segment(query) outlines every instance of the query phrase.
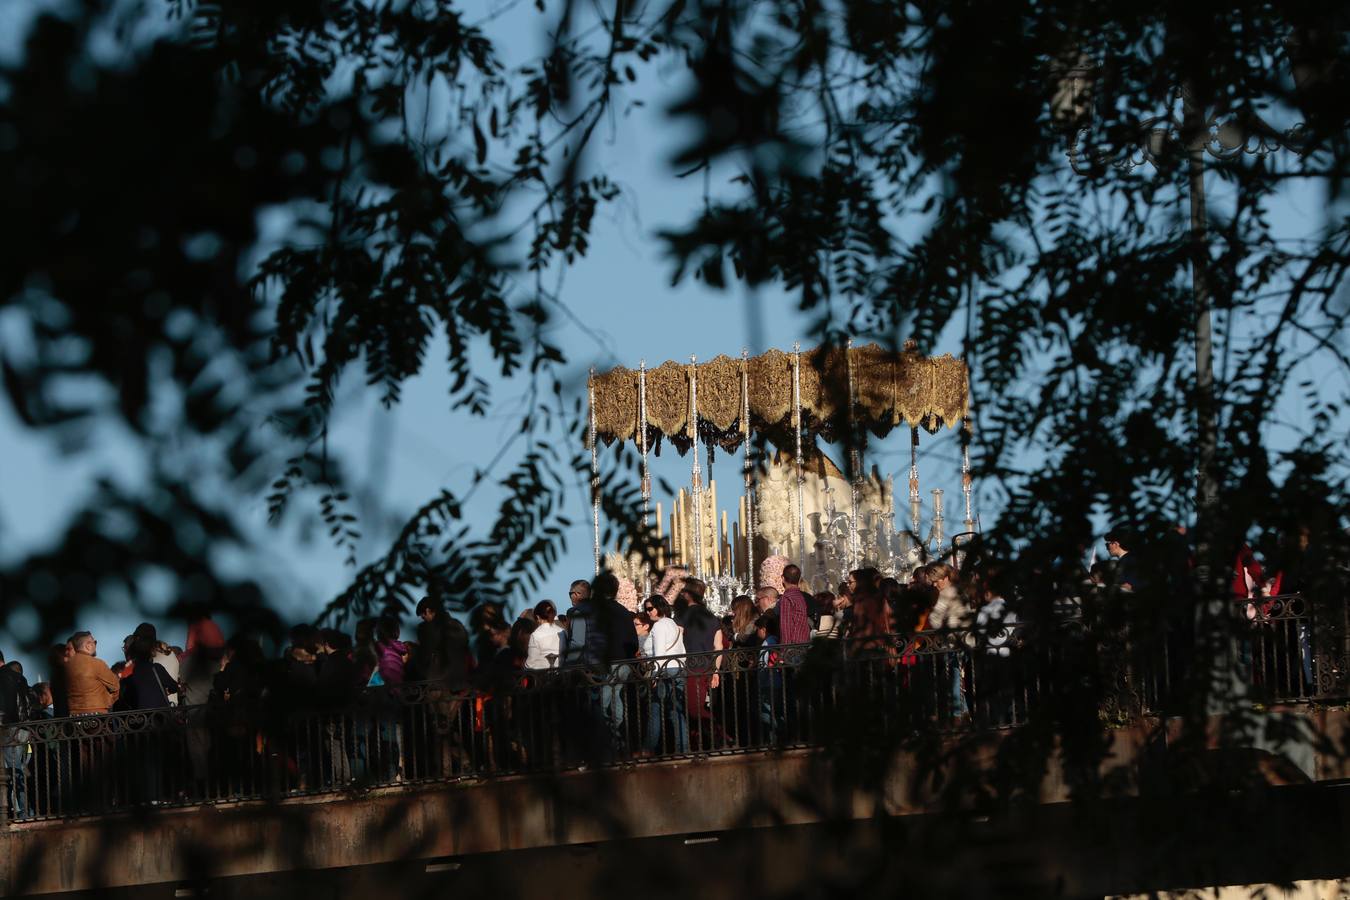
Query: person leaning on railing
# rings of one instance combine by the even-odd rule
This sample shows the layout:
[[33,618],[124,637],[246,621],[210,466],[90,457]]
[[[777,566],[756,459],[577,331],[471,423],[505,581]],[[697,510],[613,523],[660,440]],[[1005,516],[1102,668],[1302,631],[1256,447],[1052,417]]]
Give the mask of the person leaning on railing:
[[984,724],[999,727],[1014,723],[1017,673],[1013,653],[1021,644],[1020,622],[1015,612],[1007,604],[999,577],[992,575],[973,583],[971,593],[979,604],[973,631],[978,644],[975,656],[978,677],[974,680],[982,688],[975,695],[983,704]]
[[65,675],[69,712],[71,716],[93,715],[108,712],[119,696],[121,687],[119,680],[106,663],[96,657],[97,642],[90,632],[82,631],[72,635],[70,641],[75,653],[65,662]]
[[802,591],[800,585],[801,569],[793,563],[784,567],[782,575],[784,586],[777,605],[779,617],[779,633],[781,641],[785,644],[796,644],[809,642],[811,634],[811,625],[809,617],[810,596]]
[[181,661],[179,674],[180,702],[187,709],[185,742],[191,777],[190,791],[193,797],[205,797],[209,782],[209,770],[212,741],[209,712],[205,706],[210,699],[216,676],[220,671],[225,648],[224,637],[217,625],[204,615],[190,623],[188,634],[188,647]]
[[[974,612],[956,584],[957,573],[953,567],[945,563],[938,562],[927,565],[929,582],[938,592],[937,600],[928,619],[928,628],[936,630],[951,630],[968,628],[974,621]],[[968,716],[969,711],[963,688],[963,670],[965,651],[961,646],[956,646],[943,655],[950,687],[948,694],[950,702],[948,713],[953,719]]]
[[537,670],[556,668],[560,665],[565,648],[566,632],[556,623],[557,615],[556,607],[552,601],[546,599],[539,602],[534,609],[535,618],[538,624],[530,635],[524,665],[526,669]]
[[748,595],[739,595],[732,600],[729,612],[714,638],[714,673],[710,680],[711,708],[726,739],[733,745],[746,745],[751,737],[752,708],[757,709],[757,681],[753,669],[754,657],[752,652],[759,642],[754,601]]
[[31,698],[29,686],[20,669],[5,664],[4,656],[0,653],[0,763],[8,785],[0,784],[8,796],[0,796],[0,806],[7,805],[10,814],[16,818],[27,816],[27,768],[30,749],[27,730],[14,726],[31,718]]
[[466,685],[470,659],[470,636],[465,626],[447,613],[439,599],[428,596],[417,602],[416,613],[419,622],[416,633],[417,645],[409,665],[414,680],[444,681],[451,689],[461,689]]
[[755,624],[758,641],[756,676],[758,703],[758,722],[760,739],[771,746],[778,745],[782,739],[785,720],[784,674],[781,665],[783,660],[779,649],[779,618],[771,613],[764,613],[756,619]]
[[121,680],[121,699],[126,710],[142,710],[164,708],[172,705],[172,699],[179,691],[178,680],[158,660],[158,639],[153,625],[143,622],[135,631],[128,652],[133,672]]
[[[714,635],[714,650],[719,651],[757,646],[758,640],[755,624],[756,610],[753,600],[747,595],[741,595],[734,598],[730,606],[730,621]],[[715,660],[711,686],[717,689],[721,684],[721,676],[724,669],[736,670],[734,660],[728,660],[725,654],[719,653]]]
[[880,591],[880,576],[877,570],[869,567],[853,571],[849,576],[848,591],[851,601],[851,614],[847,635],[851,642],[851,650],[855,656],[883,655],[890,645],[889,636],[894,630],[889,607]]
[[698,578],[686,577],[672,605],[674,622],[681,628],[686,651],[690,656],[685,667],[686,708],[688,712],[691,744],[699,749],[707,749],[715,744],[717,737],[710,701],[716,659],[713,655],[721,628],[721,620],[704,605],[707,589],[706,584]]
[[63,643],[51,645],[48,649],[46,660],[50,678],[53,700],[52,709],[54,718],[65,718],[69,716],[68,691],[66,687],[66,663],[75,652],[68,639]]
[[613,761],[623,756],[628,746],[624,682],[630,671],[627,666],[612,666],[617,662],[630,660],[637,655],[638,641],[632,618],[633,613],[617,601],[619,581],[611,572],[601,572],[590,585],[583,581],[573,582],[573,605],[567,612],[569,635],[564,652],[564,665],[607,674],[605,678],[588,689],[586,702],[569,717],[573,726],[573,736],[568,749],[569,758],[579,761]]
[[684,669],[685,646],[682,631],[671,616],[671,607],[664,597],[654,594],[644,603],[643,610],[652,622],[651,628],[640,651],[643,656],[657,660],[652,676],[646,749],[653,754],[663,749],[663,735],[668,729],[672,739],[667,749],[676,753],[686,753],[689,748],[689,739],[686,704]]

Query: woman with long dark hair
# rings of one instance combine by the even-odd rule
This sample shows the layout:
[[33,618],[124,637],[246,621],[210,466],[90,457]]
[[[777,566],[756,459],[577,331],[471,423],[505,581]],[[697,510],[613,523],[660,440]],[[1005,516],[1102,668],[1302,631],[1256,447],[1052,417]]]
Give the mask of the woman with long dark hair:
[[652,676],[646,747],[651,754],[665,751],[682,754],[689,751],[689,738],[686,704],[684,665],[685,648],[682,631],[671,616],[671,606],[663,596],[653,594],[642,606],[652,625],[642,652],[643,656],[658,660]]
[[755,623],[757,612],[753,599],[746,594],[733,598],[724,626],[715,634],[714,649],[720,651],[715,659],[715,671],[711,683],[711,703],[714,714],[728,742],[736,746],[745,746],[751,739],[751,724],[759,702],[754,667],[754,649],[759,641]]
[[898,654],[890,606],[881,590],[881,575],[874,567],[851,571],[846,586],[851,599],[844,651],[846,677],[851,684],[858,708],[866,711],[871,724],[880,725],[893,714],[900,675],[895,671]]
[[875,568],[867,567],[850,572],[848,584],[852,614],[848,634],[852,644],[851,651],[854,656],[881,655],[885,653],[889,636],[894,629],[890,609],[880,589],[881,575]]
[[[153,624],[142,623],[131,637],[128,652],[133,671],[122,680],[120,701],[126,711],[164,709],[171,706],[170,696],[178,693],[178,685],[161,664],[155,661],[157,638]],[[129,779],[133,801],[139,803],[157,803],[163,795],[162,773],[164,769],[165,736],[154,728],[143,732],[130,731],[119,739],[119,747]]]

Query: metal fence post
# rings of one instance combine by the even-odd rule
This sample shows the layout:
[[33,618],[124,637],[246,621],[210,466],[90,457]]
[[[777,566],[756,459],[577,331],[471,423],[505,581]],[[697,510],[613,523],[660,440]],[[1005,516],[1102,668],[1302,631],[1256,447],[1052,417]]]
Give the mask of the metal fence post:
[[8,766],[2,758],[0,758],[0,828],[7,827],[9,823],[9,773]]
[[1350,606],[1343,599],[1331,604],[1325,597],[1315,595],[1305,597],[1309,619],[1310,640],[1312,645],[1313,675],[1312,696],[1319,700],[1341,699],[1346,695],[1347,681],[1347,667],[1350,663]]

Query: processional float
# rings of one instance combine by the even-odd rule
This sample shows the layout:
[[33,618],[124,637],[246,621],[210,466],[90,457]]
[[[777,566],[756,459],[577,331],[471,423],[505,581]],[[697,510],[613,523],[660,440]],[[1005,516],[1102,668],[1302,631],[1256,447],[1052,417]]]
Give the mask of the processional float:
[[[964,362],[949,355],[929,359],[908,344],[900,351],[849,344],[845,347],[827,347],[731,357],[723,355],[702,363],[668,361],[653,369],[617,367],[602,373],[592,371],[588,386],[595,571],[601,569],[599,445],[632,440],[640,454],[643,528],[652,529],[652,484],[648,458],[665,440],[683,455],[693,451],[689,489],[677,492],[668,520],[656,503],[657,569],[675,565],[706,581],[717,595],[709,605],[723,608],[734,595],[753,589],[756,557],[785,556],[799,562],[808,581],[818,589],[835,586],[849,570],[870,565],[904,582],[921,562],[959,552],[959,543],[976,531],[969,458],[968,371]],[[961,467],[965,531],[946,542],[941,488],[933,488],[930,527],[925,535],[918,460],[920,434],[959,426],[963,429]],[[892,477],[864,469],[868,438],[884,438],[902,424],[910,431],[909,523],[896,529]],[[716,481],[704,485],[700,447],[710,461],[718,448],[730,454],[740,450],[743,485],[735,523],[718,507]],[[654,572],[649,561],[616,553],[609,560],[642,591],[651,591]],[[849,451],[846,474],[816,448],[816,440],[843,441]],[[753,451],[757,442],[778,448],[757,466]],[[847,489],[849,502],[842,510],[833,495]]]

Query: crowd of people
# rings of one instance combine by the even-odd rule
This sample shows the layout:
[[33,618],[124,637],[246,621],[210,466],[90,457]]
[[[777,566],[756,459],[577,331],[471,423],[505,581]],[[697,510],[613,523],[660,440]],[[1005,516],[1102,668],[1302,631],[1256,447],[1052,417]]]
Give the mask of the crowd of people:
[[[205,613],[189,618],[184,647],[162,641],[153,625],[144,623],[122,642],[122,658],[110,665],[100,659],[96,635],[81,630],[49,650],[48,679],[29,686],[18,662],[0,665],[0,735],[9,816],[54,815],[88,804],[91,790],[103,804],[201,800],[224,784],[230,793],[280,779],[294,790],[326,789],[352,783],[453,776],[486,766],[501,771],[543,766],[600,764],[635,757],[789,743],[839,690],[857,687],[846,673],[812,681],[786,658],[812,646],[861,666],[881,701],[894,704],[903,689],[930,721],[969,722],[975,681],[985,684],[981,721],[1005,725],[1016,715],[1013,659],[1021,643],[1018,618],[994,570],[962,577],[949,563],[935,562],[919,567],[906,585],[864,567],[833,591],[807,592],[800,567],[780,558],[781,568],[751,595],[737,596],[721,617],[707,608],[707,584],[680,572],[631,608],[620,601],[621,580],[609,573],[571,583],[566,612],[547,599],[512,619],[500,603],[483,603],[469,611],[467,627],[430,597],[417,604],[415,632],[405,641],[402,620],[393,613],[358,621],[353,632],[297,624],[280,655],[268,657],[257,637],[245,632],[228,639]],[[78,727],[46,742],[33,722],[175,708],[180,741],[169,749],[127,724],[108,730]],[[1094,568],[1093,579],[1109,578],[1127,592],[1136,588],[1142,575],[1122,562],[1128,553],[1119,537],[1107,541],[1115,569]],[[91,789],[96,769],[119,766],[120,787]],[[958,635],[962,640],[935,644],[927,635]]]

